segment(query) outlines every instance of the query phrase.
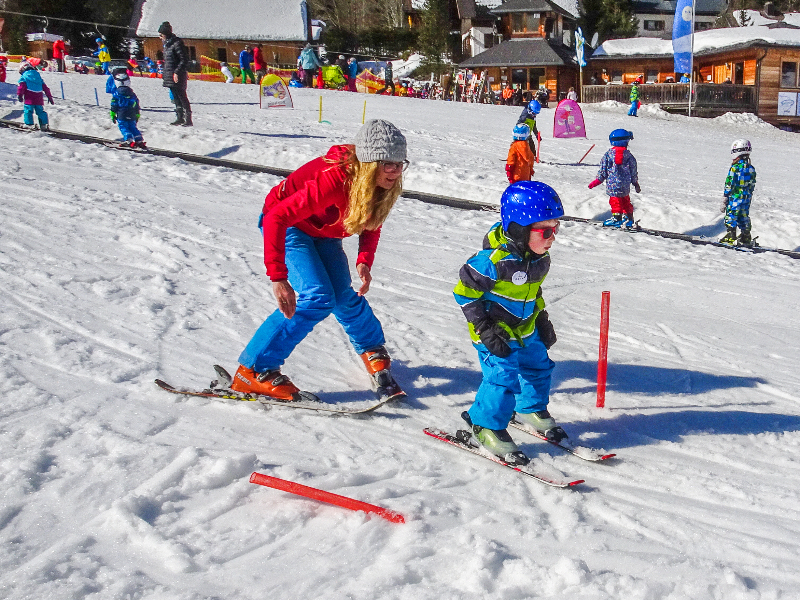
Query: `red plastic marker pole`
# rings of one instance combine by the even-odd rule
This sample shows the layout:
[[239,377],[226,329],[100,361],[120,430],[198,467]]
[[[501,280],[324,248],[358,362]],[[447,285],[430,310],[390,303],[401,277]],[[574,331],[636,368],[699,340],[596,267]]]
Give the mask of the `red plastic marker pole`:
[[597,382],[597,408],[603,408],[605,404],[605,397],[607,373],[608,337],[609,320],[610,292],[605,290],[602,294],[601,311],[600,334],[599,352]]
[[595,146],[595,144],[593,144],[590,148],[581,158],[578,162],[579,165],[593,149]]
[[541,133],[537,131],[537,141],[538,141],[536,157],[535,158],[535,162],[538,163],[540,162],[540,158],[541,140]]
[[362,511],[376,514],[392,522],[405,523],[404,517],[400,514],[384,508],[321,490],[255,472],[250,476],[250,482],[295,494],[355,511]]

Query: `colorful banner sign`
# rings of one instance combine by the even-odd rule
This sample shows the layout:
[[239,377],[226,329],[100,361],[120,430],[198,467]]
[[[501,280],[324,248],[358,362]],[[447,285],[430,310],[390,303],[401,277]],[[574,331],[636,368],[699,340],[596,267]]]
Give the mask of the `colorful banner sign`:
[[557,106],[554,117],[554,121],[553,138],[587,138],[582,112],[577,102],[573,100],[563,99]]
[[280,77],[274,74],[267,74],[262,79],[260,87],[260,107],[265,108],[282,107],[289,108],[293,108],[292,98],[286,85]]

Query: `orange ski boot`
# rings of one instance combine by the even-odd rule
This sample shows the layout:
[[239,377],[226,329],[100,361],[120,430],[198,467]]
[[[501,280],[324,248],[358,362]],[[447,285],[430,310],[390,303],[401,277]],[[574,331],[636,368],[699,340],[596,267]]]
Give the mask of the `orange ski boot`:
[[396,396],[404,398],[405,394],[394,379],[391,373],[390,368],[391,360],[384,346],[366,352],[360,355],[372,380],[372,386],[378,398],[392,397]]
[[298,401],[302,399],[300,391],[290,380],[287,376],[281,374],[278,369],[262,373],[257,373],[250,369],[240,365],[231,383],[231,389],[240,393],[261,395],[280,400],[291,401]]

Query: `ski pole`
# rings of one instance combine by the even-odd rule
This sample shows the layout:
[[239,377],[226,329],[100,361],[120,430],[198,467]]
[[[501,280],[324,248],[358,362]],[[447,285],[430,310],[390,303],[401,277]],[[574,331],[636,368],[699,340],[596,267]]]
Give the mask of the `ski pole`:
[[97,90],[97,88],[94,88],[95,95],[96,101],[96,105],[99,106],[100,106],[99,102],[99,98]]
[[61,92],[62,100],[66,99],[65,98],[63,81],[60,81]]
[[319,123],[322,123],[322,109],[323,99],[321,94],[319,101]]
[[541,133],[537,131],[537,139],[538,141],[536,159],[536,163],[539,163],[540,161],[541,138]]
[[608,339],[610,296],[610,291],[602,291],[601,312],[600,336],[597,383],[597,397],[596,408],[603,408],[605,404],[605,397],[607,373]]
[[364,104],[364,105],[362,117],[362,124],[366,123],[365,122],[366,107],[367,103],[365,99]]
[[395,523],[405,523],[404,517],[399,513],[377,506],[293,482],[262,474],[253,471],[249,482],[284,491],[351,510],[377,514],[383,518]]
[[581,158],[578,162],[579,165],[585,157],[592,151],[595,146],[595,144],[593,144],[590,148]]

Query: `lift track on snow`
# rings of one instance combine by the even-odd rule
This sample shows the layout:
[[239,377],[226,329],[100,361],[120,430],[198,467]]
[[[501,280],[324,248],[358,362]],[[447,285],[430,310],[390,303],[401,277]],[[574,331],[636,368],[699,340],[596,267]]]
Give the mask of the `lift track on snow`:
[[[188,162],[242,171],[268,174],[285,177],[292,173],[293,169],[280,168],[170,150],[148,147],[146,151],[141,151],[140,154],[180,159]],[[712,239],[673,232],[656,230],[641,227],[629,231],[603,228],[609,230],[618,231],[622,234],[641,233],[653,236],[684,241],[692,244],[714,246],[736,251],[756,254],[768,252],[777,253],[795,259],[800,259],[800,251],[757,246],[752,248],[736,247],[720,243]],[[499,205],[404,189],[401,197],[417,200],[425,203],[445,206],[459,209],[498,212]],[[51,129],[46,135],[62,139],[77,141],[90,144],[99,144],[113,149],[111,140],[66,131]],[[585,218],[565,216],[561,220],[591,224],[595,226],[602,226],[602,221]],[[0,119],[0,126],[12,129],[29,132],[22,123]],[[120,151],[131,151],[120,147]]]

